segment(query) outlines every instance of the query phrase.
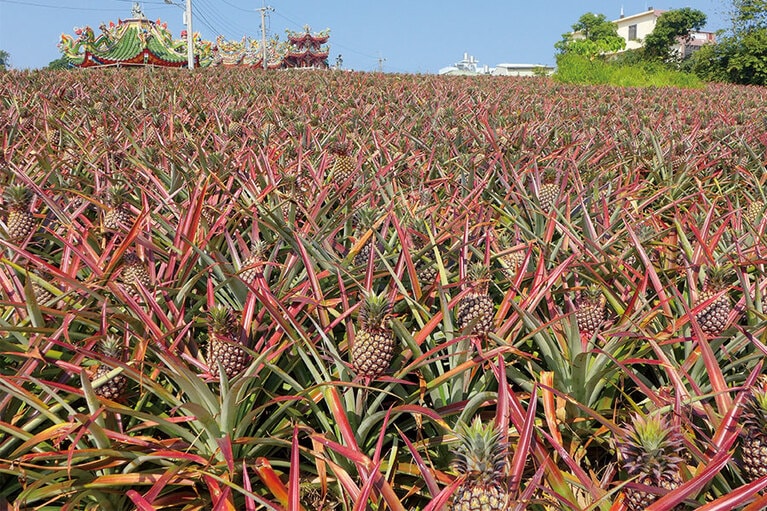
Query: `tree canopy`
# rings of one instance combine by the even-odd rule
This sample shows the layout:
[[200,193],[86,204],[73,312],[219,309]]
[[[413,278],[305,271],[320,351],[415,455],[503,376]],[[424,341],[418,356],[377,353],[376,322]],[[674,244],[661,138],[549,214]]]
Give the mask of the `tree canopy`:
[[617,34],[617,26],[602,14],[596,14],[589,12],[580,17],[577,23],[572,25],[573,32],[562,34],[562,40],[556,43],[555,47],[560,54],[573,53],[582,55],[591,56],[618,51],[625,48],[625,40]]
[[7,51],[3,50],[0,49],[0,70],[4,70],[8,68],[10,64],[10,55]]
[[659,60],[667,62],[673,62],[679,60],[679,56],[675,54],[672,48],[679,40],[689,41],[691,32],[700,30],[705,26],[707,19],[705,14],[698,10],[690,8],[682,8],[664,12],[660,15],[652,32],[646,36],[643,42],[643,48],[644,56],[650,60]]
[[751,85],[767,85],[767,0],[732,0],[733,10],[731,14],[731,28],[725,36],[719,38],[718,44],[705,46],[695,54],[692,66],[692,70],[706,81],[722,81]]

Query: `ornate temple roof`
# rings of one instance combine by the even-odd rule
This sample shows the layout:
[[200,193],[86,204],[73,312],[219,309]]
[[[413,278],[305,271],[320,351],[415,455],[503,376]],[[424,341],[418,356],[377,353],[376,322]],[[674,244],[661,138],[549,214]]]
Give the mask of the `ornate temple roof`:
[[[75,28],[75,37],[63,33],[58,46],[66,61],[73,67],[134,66],[151,65],[165,67],[187,67],[187,44],[182,31],[182,39],[174,39],[167,27],[167,23],[147,19],[135,3],[131,18],[100,26],[101,33],[97,38],[90,27]],[[267,59],[267,68],[272,69],[296,67],[327,68],[328,46],[322,46],[329,39],[329,29],[313,35],[307,25],[302,33],[288,31],[288,41],[280,42],[276,36],[266,41],[266,53],[259,40],[244,37],[239,41],[226,41],[220,35],[215,42],[203,41],[195,32],[194,39],[195,67],[224,66],[263,67],[264,52]]]
[[75,29],[76,39],[66,34],[62,34],[59,48],[66,60],[73,66],[84,67],[111,65],[155,65],[167,67],[183,67],[187,65],[187,55],[186,40],[174,40],[165,23],[144,18],[132,18],[125,20],[118,20],[118,24],[101,25],[101,35],[95,37],[92,29],[88,26]]

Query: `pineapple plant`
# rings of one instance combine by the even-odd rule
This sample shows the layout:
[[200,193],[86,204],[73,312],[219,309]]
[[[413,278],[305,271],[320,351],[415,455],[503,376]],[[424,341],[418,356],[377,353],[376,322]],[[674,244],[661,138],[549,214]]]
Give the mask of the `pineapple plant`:
[[464,330],[471,326],[470,335],[486,335],[493,329],[494,303],[488,292],[489,276],[489,269],[482,263],[477,262],[470,265],[467,272],[467,276],[469,291],[457,305],[456,314],[457,323],[460,330]]
[[335,142],[330,149],[334,157],[333,164],[330,175],[330,177],[335,183],[340,184],[346,183],[353,173],[356,167],[356,161],[351,155],[351,142],[347,140]]
[[[657,413],[645,416],[635,413],[630,424],[626,425],[617,441],[617,449],[620,455],[622,467],[634,483],[670,491],[681,485],[680,465],[683,460],[682,455],[683,443],[682,436],[678,429],[671,426],[663,416]],[[663,491],[651,492],[627,486],[624,490],[625,503],[629,511],[641,511],[659,498]]]
[[131,220],[131,216],[126,202],[125,191],[124,187],[120,186],[112,186],[106,191],[105,203],[106,207],[103,217],[103,226],[104,230],[115,231],[123,229]]
[[208,333],[207,360],[212,377],[219,377],[221,367],[228,378],[232,378],[246,369],[252,358],[241,341],[241,328],[237,320],[235,312],[230,308],[223,306],[213,306],[208,313]]
[[732,306],[731,302],[726,290],[729,286],[729,269],[725,267],[710,266],[706,275],[703,289],[693,306],[696,311],[695,318],[704,333],[711,336],[717,336],[725,329]]
[[25,239],[31,234],[35,227],[36,222],[33,214],[30,210],[33,194],[29,188],[23,185],[14,185],[7,188],[4,193],[4,198],[6,206],[6,224],[8,236],[11,241],[21,241]]
[[742,429],[741,456],[741,464],[750,482],[767,475],[767,389],[765,385],[766,380],[763,375],[756,386],[750,389],[749,396],[744,405],[744,409],[741,418]]
[[507,455],[507,444],[502,439],[501,432],[491,423],[483,424],[479,417],[475,417],[470,426],[462,425],[457,435],[461,443],[454,451],[455,458],[452,465],[460,475],[461,481],[454,493],[448,511],[487,511],[506,510],[509,503],[509,495],[505,485],[508,470]]
[[123,266],[121,274],[122,281],[129,286],[136,292],[142,284],[147,290],[151,284],[151,278],[144,263],[135,251],[127,251],[123,256]]
[[[95,394],[106,399],[115,400],[124,396],[128,381],[127,377],[122,374],[117,374],[106,381],[101,385],[94,389]],[[102,354],[107,358],[122,361],[123,349],[120,339],[109,334],[104,340],[102,340],[99,347]],[[92,382],[106,375],[112,370],[112,367],[102,363],[98,368],[91,379]]]
[[388,323],[389,315],[392,305],[390,301],[385,294],[366,293],[358,316],[358,327],[351,350],[351,362],[354,369],[360,376],[368,378],[376,378],[388,370],[394,354],[395,344],[395,339]]
[[595,285],[591,285],[577,294],[575,302],[575,316],[578,329],[581,334],[590,338],[599,330],[606,317],[606,299],[600,288]]

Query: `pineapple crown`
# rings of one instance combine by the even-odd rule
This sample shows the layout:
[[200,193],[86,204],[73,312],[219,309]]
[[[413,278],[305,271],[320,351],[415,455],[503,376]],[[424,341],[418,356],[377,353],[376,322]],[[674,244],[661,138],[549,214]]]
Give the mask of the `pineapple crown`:
[[31,201],[33,194],[31,190],[27,186],[21,185],[14,185],[6,188],[3,195],[5,200],[7,201],[10,208],[15,208],[19,209],[27,207]]
[[461,443],[453,452],[455,456],[453,463],[454,468],[463,475],[488,482],[497,480],[505,475],[507,468],[506,452],[508,444],[501,437],[501,431],[491,423],[483,423],[480,417],[475,417],[470,425],[461,423],[457,429],[456,433]]
[[135,251],[129,250],[131,251],[126,251],[123,255],[123,263],[127,265],[141,264],[141,260]]
[[224,335],[233,335],[237,329],[237,322],[234,311],[230,308],[222,305],[214,305],[208,312],[209,326],[211,331],[217,334]]
[[731,265],[715,265],[708,266],[706,273],[704,287],[711,290],[723,290],[729,286],[732,274]]
[[374,225],[379,215],[379,210],[369,206],[364,206],[354,213],[353,221],[358,232],[363,232]]
[[370,293],[365,294],[359,314],[360,325],[369,330],[383,330],[388,319],[392,305],[385,292],[380,294]]
[[579,292],[578,303],[598,303],[602,301],[604,297],[602,290],[598,285],[594,284],[590,284]]
[[767,420],[767,392],[765,376],[762,376],[759,383],[750,390],[750,398],[746,401],[742,418],[743,427],[748,430],[757,430],[762,432],[763,426]]
[[105,193],[105,200],[108,205],[113,206],[117,206],[123,204],[126,198],[126,189],[123,185],[117,184],[118,185],[113,185],[108,188]]
[[120,339],[113,335],[107,335],[107,337],[100,342],[99,350],[106,356],[117,359],[120,359],[122,355],[123,347]]
[[482,263],[478,262],[473,262],[467,269],[467,280],[472,284],[476,286],[480,286],[487,283],[489,280],[489,268]]
[[346,156],[351,153],[351,141],[347,140],[339,140],[330,145],[330,152],[336,155]]
[[630,424],[624,426],[623,433],[618,440],[617,447],[623,461],[623,467],[629,475],[648,474],[657,479],[675,473],[679,465],[682,461],[681,452],[683,448],[683,440],[678,428],[671,427],[666,419],[662,416],[657,414],[645,416],[635,413]]

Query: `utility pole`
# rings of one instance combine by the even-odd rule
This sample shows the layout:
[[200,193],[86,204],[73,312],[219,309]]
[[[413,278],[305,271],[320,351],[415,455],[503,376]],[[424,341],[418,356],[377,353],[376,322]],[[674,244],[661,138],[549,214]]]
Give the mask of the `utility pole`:
[[[183,18],[183,23],[186,27],[187,37],[186,35],[187,43],[187,47],[188,69],[194,69],[194,49],[192,27],[192,7],[191,0],[186,0],[186,5]],[[171,0],[163,0],[167,4],[174,5],[181,8],[181,5]]]
[[186,0],[186,18],[187,40],[187,50],[188,68],[192,71],[194,68],[194,51],[193,38],[192,15],[192,7],[191,0]]
[[261,17],[262,45],[262,51],[263,69],[266,70],[267,68],[267,58],[266,36],[265,17],[267,11],[275,11],[271,6],[264,6],[257,9],[260,13]]
[[378,70],[379,72],[383,72],[383,65],[386,60],[386,59],[381,56],[380,51],[379,53],[378,66]]

